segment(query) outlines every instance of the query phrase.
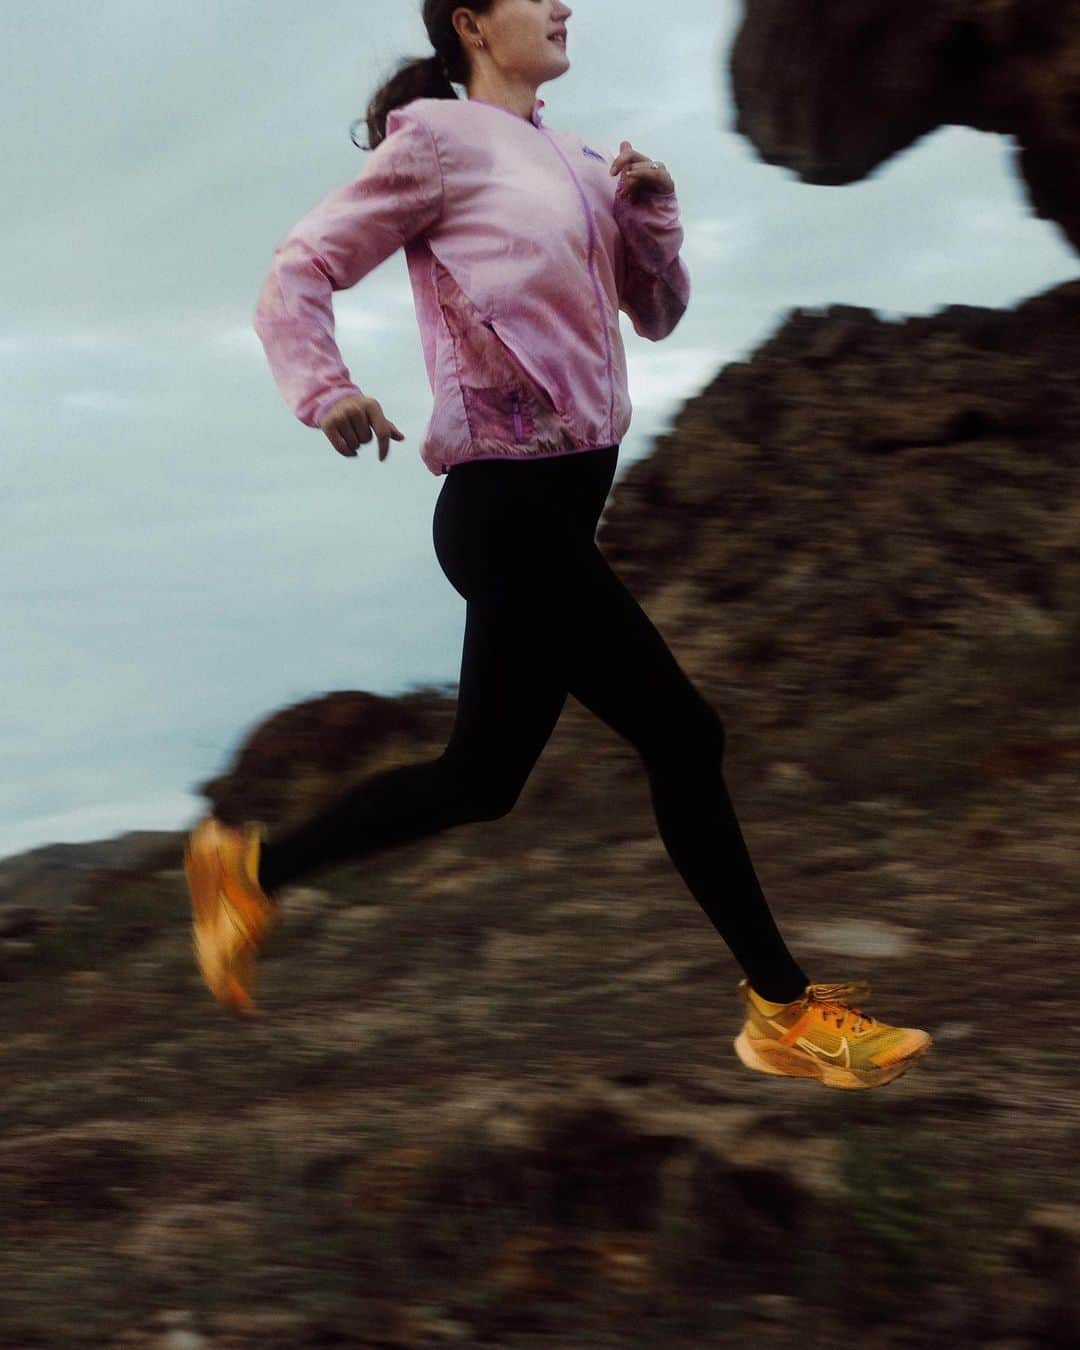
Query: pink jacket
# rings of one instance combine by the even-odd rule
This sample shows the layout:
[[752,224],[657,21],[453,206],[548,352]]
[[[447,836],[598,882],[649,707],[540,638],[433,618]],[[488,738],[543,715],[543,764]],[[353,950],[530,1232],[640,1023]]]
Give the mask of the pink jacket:
[[434,404],[419,453],[436,476],[463,460],[549,456],[618,444],[630,425],[632,411],[618,311],[627,312],[638,335],[656,342],[674,331],[688,304],[691,278],[679,253],[684,237],[675,193],[616,200],[611,151],[543,125],[538,97],[530,120],[484,100],[423,98],[389,112],[386,134],[357,178],[331,192],[279,243],[256,305],[254,325],[283,398],[303,425],[314,427],[336,400],[363,392],[352,381],[335,341],[332,293],[351,287],[404,245]]

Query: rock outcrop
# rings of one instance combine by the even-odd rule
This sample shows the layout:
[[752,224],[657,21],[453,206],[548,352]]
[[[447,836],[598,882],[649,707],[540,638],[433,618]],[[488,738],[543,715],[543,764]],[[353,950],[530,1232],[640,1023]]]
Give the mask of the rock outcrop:
[[804,182],[827,185],[852,183],[936,128],[954,123],[1013,137],[1017,164],[1035,214],[1056,223],[1075,249],[1080,244],[1080,7],[1062,0],[820,0],[745,0],[743,19],[730,54],[732,93],[737,115],[735,129],[747,137],[765,162],[792,169]]

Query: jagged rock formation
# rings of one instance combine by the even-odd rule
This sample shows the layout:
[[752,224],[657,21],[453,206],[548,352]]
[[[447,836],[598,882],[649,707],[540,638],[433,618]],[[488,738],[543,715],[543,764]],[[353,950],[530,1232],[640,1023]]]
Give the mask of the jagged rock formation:
[[731,52],[730,67],[737,126],[767,163],[784,165],[812,184],[845,184],[859,180],[893,155],[940,126],[958,124],[1014,137],[1017,167],[1037,216],[1056,222],[1074,248],[1080,243],[1080,6],[1056,0],[846,0],[842,5],[825,0],[745,0],[743,19]]
[[956,698],[978,701],[983,663],[1039,651],[1062,696],[1074,696],[1080,661],[1080,284],[1072,281],[1005,311],[953,305],[934,315],[888,323],[868,309],[836,305],[821,313],[796,309],[747,362],[730,364],[678,414],[670,432],[620,479],[598,535],[601,546],[704,688],[747,734],[815,724],[902,698],[929,701],[952,682]]

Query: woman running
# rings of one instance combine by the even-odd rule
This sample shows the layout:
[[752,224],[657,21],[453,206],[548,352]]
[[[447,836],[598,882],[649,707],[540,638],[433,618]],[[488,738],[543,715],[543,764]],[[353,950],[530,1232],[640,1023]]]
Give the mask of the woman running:
[[434,507],[433,544],[442,571],[467,604],[456,717],[449,741],[439,758],[376,772],[288,834],[270,839],[259,820],[230,825],[209,815],[191,831],[185,850],[198,967],[215,998],[233,1012],[251,1012],[255,956],[280,911],[279,889],[325,867],[472,822],[498,819],[512,810],[571,693],[638,750],[649,780],[658,829],[672,861],[745,973],[737,988],[747,1016],[734,1045],[743,1064],[763,1072],[815,1078],[831,1087],[864,1088],[890,1081],[911,1066],[931,1045],[925,1031],[888,1026],[847,1002],[870,993],[866,982],[812,984],[781,938],[756,877],[722,774],[725,728],[597,547],[595,535],[632,414],[618,311],[627,313],[638,335],[658,342],[673,331],[688,305],[690,286],[674,184],[665,167],[623,141],[618,154],[544,125],[537,87],[566,73],[568,5],[559,0],[424,0],[423,18],[435,55],[403,64],[368,106],[371,158],[358,178],[328,194],[277,246],[253,319],[282,396],[301,423],[320,430],[343,457],[377,438],[380,463],[403,433],[351,379],[334,338],[333,293],[353,286],[399,248],[405,250],[434,404],[419,454],[432,473],[446,477]]

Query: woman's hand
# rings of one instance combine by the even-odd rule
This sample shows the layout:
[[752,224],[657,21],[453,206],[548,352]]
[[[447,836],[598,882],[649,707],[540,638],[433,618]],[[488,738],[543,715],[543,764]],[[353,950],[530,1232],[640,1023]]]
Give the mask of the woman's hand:
[[610,171],[612,175],[623,171],[615,196],[633,201],[636,195],[654,193],[670,193],[675,190],[674,183],[662,162],[657,162],[655,168],[649,156],[635,150],[629,141],[623,140],[620,144],[620,152],[612,163]]
[[319,425],[338,453],[346,457],[356,457],[358,445],[368,443],[374,433],[378,440],[380,463],[387,458],[390,439],[403,440],[405,435],[383,414],[380,403],[372,397],[349,395],[334,403],[323,417]]

